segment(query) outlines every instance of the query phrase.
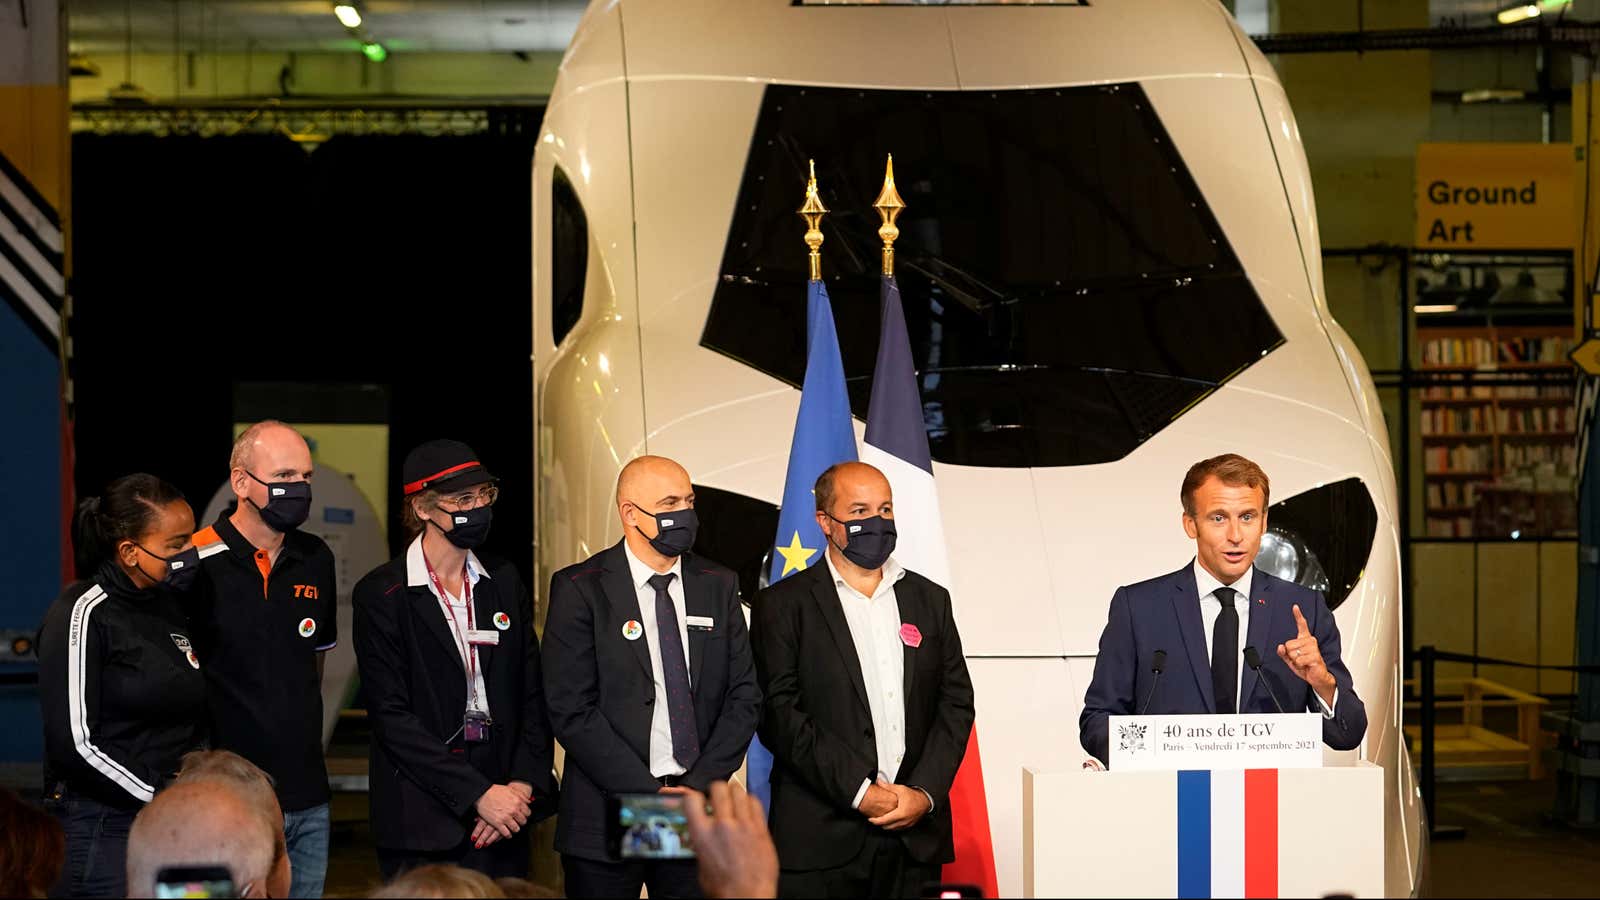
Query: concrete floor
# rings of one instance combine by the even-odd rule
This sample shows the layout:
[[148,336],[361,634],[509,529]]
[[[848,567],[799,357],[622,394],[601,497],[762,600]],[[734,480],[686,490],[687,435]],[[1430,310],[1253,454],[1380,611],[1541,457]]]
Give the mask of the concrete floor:
[[1458,840],[1435,840],[1431,846],[1431,897],[1591,897],[1600,894],[1600,830],[1586,831],[1571,829],[1547,820],[1554,803],[1554,782],[1549,779],[1535,782],[1440,783],[1436,800],[1438,825],[1464,827],[1466,836]]

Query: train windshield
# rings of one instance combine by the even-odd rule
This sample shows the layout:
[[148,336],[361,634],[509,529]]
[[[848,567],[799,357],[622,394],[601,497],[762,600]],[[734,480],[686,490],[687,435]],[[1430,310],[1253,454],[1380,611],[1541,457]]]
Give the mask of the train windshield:
[[857,90],[774,85],[767,88],[752,140],[702,344],[797,385],[803,380],[807,261],[797,209],[809,160],[814,160],[825,204],[823,270],[832,299],[855,416],[866,415],[878,335],[880,222],[872,206],[882,184],[885,153],[893,153],[897,188],[908,206],[898,219],[897,275],[920,378],[925,420],[934,459],[953,464],[996,467],[1081,466],[1118,460],[1283,340],[1142,90],[1135,83],[1091,87],[985,92]]

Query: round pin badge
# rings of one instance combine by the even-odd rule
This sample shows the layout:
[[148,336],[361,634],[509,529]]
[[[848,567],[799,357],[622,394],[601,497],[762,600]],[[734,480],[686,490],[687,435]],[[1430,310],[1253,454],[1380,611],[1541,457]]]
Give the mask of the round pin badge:
[[496,612],[492,620],[494,625],[498,630],[503,631],[508,630],[511,624],[510,617],[504,611]]
[[300,622],[298,630],[300,635],[305,638],[309,638],[313,636],[317,628],[317,624],[314,619],[307,617]]
[[636,620],[629,620],[624,625],[622,629],[622,633],[625,638],[630,641],[636,641],[643,635],[643,629],[641,623]]
[[186,653],[187,660],[192,667],[197,670],[200,668],[200,663],[195,653],[191,650]]

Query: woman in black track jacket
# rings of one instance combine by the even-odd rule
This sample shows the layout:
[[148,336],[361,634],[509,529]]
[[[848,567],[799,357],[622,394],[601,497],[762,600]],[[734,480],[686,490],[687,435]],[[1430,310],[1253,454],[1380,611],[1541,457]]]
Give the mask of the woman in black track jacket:
[[40,691],[46,752],[45,779],[46,804],[61,822],[67,838],[67,864],[51,896],[125,897],[126,839],[135,815],[178,769],[182,755],[203,745],[204,681],[176,595],[198,569],[198,556],[192,545],[194,518],[190,506],[175,488],[153,475],[133,474],[114,481],[102,496],[81,503],[73,528],[81,572],[91,577],[68,586],[47,612],[38,640]]

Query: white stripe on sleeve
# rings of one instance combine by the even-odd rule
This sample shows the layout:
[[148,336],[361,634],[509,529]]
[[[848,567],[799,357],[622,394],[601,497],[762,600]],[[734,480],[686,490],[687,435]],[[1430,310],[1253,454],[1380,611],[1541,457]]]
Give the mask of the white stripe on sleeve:
[[87,642],[91,612],[106,598],[106,593],[95,584],[77,600],[73,608],[68,635],[68,690],[69,716],[75,747],[86,762],[106,777],[129,792],[134,798],[147,803],[153,799],[155,790],[93,744],[89,732],[86,690]]

